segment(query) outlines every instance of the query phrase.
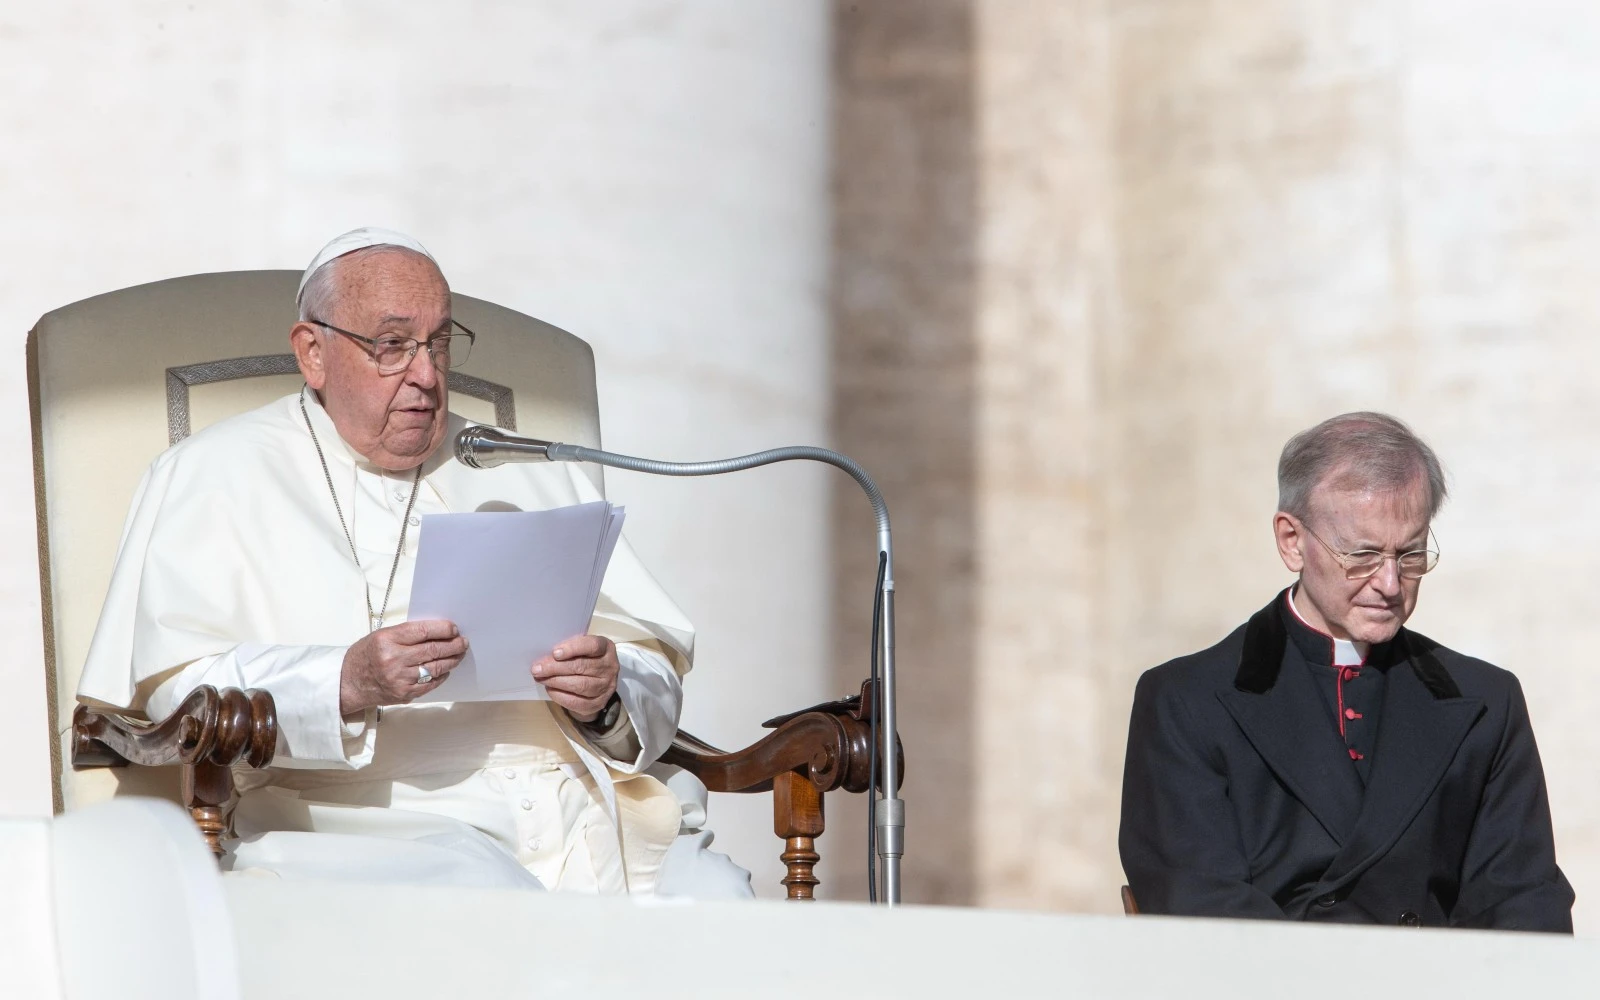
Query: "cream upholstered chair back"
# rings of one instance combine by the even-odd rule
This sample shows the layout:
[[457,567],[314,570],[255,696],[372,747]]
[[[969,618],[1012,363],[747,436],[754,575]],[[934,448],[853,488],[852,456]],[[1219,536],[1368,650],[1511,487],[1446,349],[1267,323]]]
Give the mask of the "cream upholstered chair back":
[[[296,391],[302,383],[289,352],[288,333],[296,318],[295,294],[300,271],[272,270],[194,275],[123,289],[65,306],[40,318],[27,343],[40,554],[45,662],[52,700],[57,809],[77,807],[121,793],[177,797],[177,767],[73,771],[66,759],[76,687],[107,588],[128,506],[146,467],[159,453],[192,431]],[[453,298],[454,317],[478,334],[469,361],[450,373],[451,409],[465,417],[529,435],[593,446],[600,445],[593,353],[584,341],[555,327],[492,303],[457,294]]]

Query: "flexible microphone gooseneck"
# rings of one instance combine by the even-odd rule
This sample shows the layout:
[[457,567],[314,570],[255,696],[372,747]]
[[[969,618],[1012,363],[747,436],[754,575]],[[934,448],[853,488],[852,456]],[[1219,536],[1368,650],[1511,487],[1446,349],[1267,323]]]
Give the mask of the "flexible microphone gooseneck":
[[[882,676],[881,725],[874,711],[875,744],[883,778],[870,800],[869,840],[875,832],[877,854],[882,870],[882,900],[891,907],[900,904],[900,862],[903,855],[904,805],[899,796],[899,765],[896,753],[897,709],[895,689],[894,584],[889,512],[883,496],[864,469],[845,455],[813,445],[782,447],[733,458],[701,462],[665,462],[617,454],[587,447],[509,435],[493,427],[479,425],[464,429],[454,441],[455,456],[470,468],[487,469],[507,463],[544,461],[585,462],[641,473],[671,476],[706,476],[736,472],[784,461],[813,461],[831,465],[845,472],[863,489],[872,507],[877,526],[879,586],[875,594],[874,661],[881,655]],[[877,874],[872,872],[869,895],[877,898]]]

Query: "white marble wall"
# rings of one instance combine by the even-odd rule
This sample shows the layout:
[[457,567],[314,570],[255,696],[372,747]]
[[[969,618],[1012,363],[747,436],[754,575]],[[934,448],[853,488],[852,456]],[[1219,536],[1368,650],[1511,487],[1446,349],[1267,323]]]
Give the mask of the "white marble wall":
[[[37,581],[22,343],[27,329],[44,310],[108,289],[200,270],[301,266],[327,237],[357,224],[380,224],[415,233],[439,256],[454,287],[553,321],[595,344],[607,445],[632,453],[696,459],[824,438],[826,410],[827,10],[807,0],[767,3],[655,0],[432,3],[192,3],[145,0],[109,6],[84,0],[0,8],[0,199],[0,457],[16,473],[0,480],[0,631],[11,637],[0,665],[1,813],[49,809],[40,670]],[[630,506],[630,538],[701,629],[699,665],[689,684],[684,726],[714,742],[743,745],[765,717],[834,695],[825,672],[828,481],[820,469],[783,468],[717,481],[667,481],[612,474],[611,495]],[[767,799],[713,804],[720,839],[773,891],[780,869]]]

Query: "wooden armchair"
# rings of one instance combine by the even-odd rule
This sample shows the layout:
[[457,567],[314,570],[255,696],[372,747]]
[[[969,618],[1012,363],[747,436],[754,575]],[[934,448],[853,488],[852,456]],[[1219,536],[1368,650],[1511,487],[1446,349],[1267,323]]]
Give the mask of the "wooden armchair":
[[[45,315],[29,335],[27,348],[47,666],[53,723],[62,737],[55,760],[57,812],[123,793],[173,798],[188,809],[215,852],[220,855],[235,768],[270,765],[278,737],[273,699],[267,692],[199,687],[165,720],[147,720],[109,706],[74,704],[77,682],[107,585],[127,505],[149,460],[196,429],[296,390],[301,381],[286,350],[298,271],[257,271],[198,275],[138,286],[75,303]],[[712,792],[773,793],[775,833],[784,840],[785,884],[789,900],[813,899],[816,838],[824,831],[823,793],[869,790],[871,689],[864,683],[861,694],[770,720],[773,732],[745,750],[727,754],[681,731],[664,759],[697,775]],[[449,373],[452,409],[475,420],[543,437],[599,447],[600,437],[592,350],[572,334],[500,306],[458,294],[452,303],[456,317],[481,335],[467,367]],[[585,470],[603,488],[601,469]]]

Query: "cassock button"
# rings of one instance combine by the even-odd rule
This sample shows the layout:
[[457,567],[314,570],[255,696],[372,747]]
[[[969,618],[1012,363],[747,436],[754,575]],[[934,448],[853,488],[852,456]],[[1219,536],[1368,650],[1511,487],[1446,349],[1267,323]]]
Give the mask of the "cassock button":
[[420,517],[416,515],[412,515],[408,520],[409,525],[414,527],[420,525]]
[[517,776],[517,771],[513,768],[506,768],[503,772],[504,777],[509,780],[514,780]]
[[397,488],[393,494],[395,500],[397,501],[404,502],[407,498],[407,494],[405,490]]
[[1320,897],[1315,900],[1316,905],[1320,907],[1327,908],[1333,907],[1338,901],[1336,896],[1331,893]]
[[522,799],[520,805],[523,810],[530,811],[535,807],[532,801],[528,799]]
[[1398,920],[1398,925],[1406,927],[1421,927],[1422,923],[1419,914],[1408,910],[1401,913]]
[[530,838],[527,842],[528,849],[535,852],[539,851],[542,845],[542,841],[537,838]]

